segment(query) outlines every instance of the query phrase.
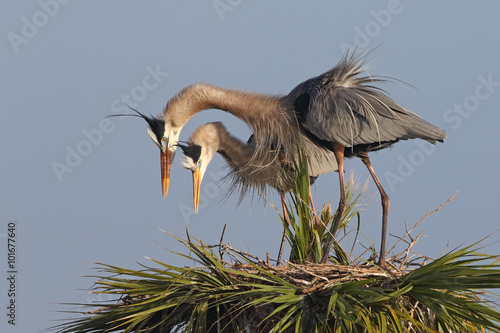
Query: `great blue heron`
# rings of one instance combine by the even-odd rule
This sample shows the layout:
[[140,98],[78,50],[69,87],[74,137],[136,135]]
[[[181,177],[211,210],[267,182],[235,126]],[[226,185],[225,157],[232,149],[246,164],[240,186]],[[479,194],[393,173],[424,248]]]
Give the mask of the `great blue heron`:
[[[229,174],[233,179],[232,190],[237,186],[241,189],[241,197],[249,190],[256,190],[259,196],[263,196],[268,185],[274,188],[279,192],[283,211],[283,217],[286,224],[290,224],[288,217],[285,201],[284,193],[290,190],[295,177],[294,165],[288,165],[275,158],[273,153],[268,154],[266,162],[265,156],[260,157],[260,162],[266,164],[264,168],[260,165],[253,164],[252,160],[255,150],[254,136],[252,135],[246,143],[230,134],[221,122],[211,122],[198,127],[192,134],[185,144],[179,142],[178,146],[182,148],[184,155],[183,166],[192,171],[194,210],[198,210],[201,183],[207,168],[216,153],[220,154],[230,166],[231,170]],[[280,262],[282,252],[285,239],[285,234],[281,243],[277,261]],[[309,184],[313,183],[319,174],[310,174]],[[313,213],[316,214],[311,194],[309,190],[310,201]]]
[[[170,165],[175,153],[181,129],[194,114],[206,109],[219,109],[229,112],[247,123],[251,128],[255,136],[255,151],[252,157],[254,164],[258,164],[263,155],[268,157],[270,146],[276,151],[276,157],[289,161],[295,160],[299,143],[308,159],[310,172],[319,174],[339,170],[340,196],[338,213],[331,231],[335,232],[339,225],[345,208],[344,173],[343,159],[354,156],[361,158],[368,169],[380,192],[383,210],[382,225],[382,238],[379,262],[380,266],[385,266],[385,239],[389,206],[389,198],[383,189],[374,172],[367,153],[387,147],[401,140],[419,138],[434,144],[445,139],[446,133],[397,103],[372,84],[387,81],[382,77],[374,77],[364,73],[363,58],[352,53],[347,52],[335,67],[323,74],[308,80],[295,87],[289,94],[282,96],[274,96],[221,88],[201,83],[190,85],[169,100],[162,114],[156,117],[148,117],[139,113],[149,124],[148,132],[151,138],[160,149],[161,155],[162,190],[163,196],[167,196],[170,174]],[[333,240],[332,238],[326,247],[329,251]],[[328,251],[326,251],[322,262],[326,262]]]

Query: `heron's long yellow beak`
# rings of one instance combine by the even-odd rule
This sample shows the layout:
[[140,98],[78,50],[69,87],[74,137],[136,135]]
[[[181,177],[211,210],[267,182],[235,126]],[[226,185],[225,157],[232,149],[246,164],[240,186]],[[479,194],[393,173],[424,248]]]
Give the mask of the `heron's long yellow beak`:
[[172,153],[167,149],[165,152],[161,151],[161,174],[162,192],[163,198],[166,198],[168,193],[170,176],[171,159]]
[[199,202],[199,198],[201,183],[202,178],[201,175],[200,168],[196,168],[196,170],[192,171],[193,181],[193,194],[194,208],[195,212],[198,212]]

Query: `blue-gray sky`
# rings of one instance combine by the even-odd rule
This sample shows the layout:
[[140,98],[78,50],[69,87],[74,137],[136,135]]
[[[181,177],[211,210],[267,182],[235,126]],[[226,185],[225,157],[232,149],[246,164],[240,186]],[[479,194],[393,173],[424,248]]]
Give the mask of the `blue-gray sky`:
[[[236,247],[264,257],[266,252],[276,255],[282,230],[273,207],[266,203],[245,201],[237,207],[237,196],[219,202],[227,187],[216,185],[225,162],[218,156],[212,163],[202,185],[200,214],[193,214],[191,174],[180,166],[179,153],[173,164],[169,198],[161,198],[159,152],[146,133],[146,123],[137,118],[103,120],[106,115],[124,111],[127,103],[146,113],[159,114],[169,98],[185,86],[200,81],[224,87],[274,94],[285,94],[297,84],[336,65],[346,47],[357,45],[361,52],[379,46],[370,56],[372,74],[393,76],[416,88],[394,84],[385,87],[396,100],[449,133],[446,142],[430,148],[416,141],[404,142],[372,155],[372,163],[391,198],[389,232],[400,235],[404,230],[405,218],[410,226],[458,191],[456,199],[416,229],[428,236],[419,241],[418,252],[435,258],[445,249],[475,242],[498,229],[498,160],[500,85],[499,3],[495,2],[447,1],[436,2],[396,1],[334,2],[219,0],[165,2],[44,0],[3,3],[0,13],[1,58],[0,103],[1,190],[0,233],[1,258],[0,331],[5,332],[35,332],[56,324],[54,320],[68,316],[55,311],[69,309],[57,303],[103,301],[87,292],[94,279],[81,276],[94,274],[94,261],[138,269],[136,262],[147,263],[146,256],[176,264],[189,264],[163,249],[184,250],[173,240],[161,232],[159,228],[182,237],[187,226],[193,236],[214,244],[219,237],[224,223],[228,223],[225,239]],[[8,224],[16,224],[16,326],[7,324],[7,252]],[[204,111],[193,118],[180,134],[184,141],[197,126],[209,121],[222,120],[232,133],[244,140],[251,134],[241,121],[221,111]],[[378,192],[372,182],[369,192],[372,204],[362,213],[362,233],[378,245],[381,213]],[[338,174],[323,175],[312,189],[317,206],[331,199],[334,207],[338,201]],[[359,159],[347,160],[345,167],[363,181],[370,176]],[[500,246],[494,243],[483,251],[498,254]],[[485,243],[492,243],[500,238],[496,233]],[[276,195],[271,195],[270,202],[279,203]]]

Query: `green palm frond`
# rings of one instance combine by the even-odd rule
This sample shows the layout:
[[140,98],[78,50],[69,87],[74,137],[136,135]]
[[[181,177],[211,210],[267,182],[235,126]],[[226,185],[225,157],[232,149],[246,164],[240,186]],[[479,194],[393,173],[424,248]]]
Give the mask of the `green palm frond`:
[[[299,160],[295,165],[295,169],[298,170],[291,194],[291,201],[287,206],[287,212],[290,222],[288,226],[283,216],[281,218],[291,249],[290,261],[303,263],[308,262],[315,263],[319,263],[323,257],[323,248],[330,238],[332,223],[337,213],[333,213],[329,203],[325,204],[320,213],[312,211],[309,193],[310,189],[308,168],[307,161],[302,155],[299,155]],[[340,232],[346,231],[346,227],[353,219],[357,219],[356,234],[359,233],[360,219],[359,209],[361,208],[364,195],[368,187],[368,181],[361,187],[359,182],[354,180],[353,174],[351,174],[346,184],[345,190],[346,196],[346,208],[336,235],[338,240]],[[332,259],[334,263],[347,265],[352,263],[349,256],[342,248],[336,240],[333,245],[334,253]]]
[[313,265],[293,264],[287,267],[273,267],[224,245],[222,249],[239,261],[231,265],[219,258],[212,248],[197,240],[193,241],[175,238],[189,249],[190,255],[178,254],[201,264],[196,267],[177,267],[153,260],[158,267],[134,270],[99,264],[103,276],[99,276],[93,293],[114,295],[120,301],[106,304],[87,304],[93,311],[82,313],[80,318],[58,326],[59,332],[311,332],[472,332],[488,330],[499,333],[500,314],[495,308],[488,290],[500,288],[500,265],[497,257],[480,253],[469,246],[447,254],[429,264],[409,272],[386,272],[372,268],[335,265]]

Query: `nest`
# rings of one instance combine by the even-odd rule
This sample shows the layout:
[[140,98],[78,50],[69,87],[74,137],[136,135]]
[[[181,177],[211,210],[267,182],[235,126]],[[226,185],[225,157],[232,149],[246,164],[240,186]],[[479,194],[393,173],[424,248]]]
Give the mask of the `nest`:
[[[238,263],[226,265],[228,269],[246,274],[230,274],[234,281],[239,281],[247,283],[262,283],[262,280],[257,281],[251,278],[241,278],[247,274],[255,276],[265,277],[272,274],[280,278],[297,287],[297,294],[304,294],[320,292],[336,285],[357,281],[362,281],[366,280],[367,284],[387,287],[390,288],[394,281],[410,271],[397,269],[386,270],[374,265],[349,265],[327,264],[318,264],[310,263],[302,264],[287,262],[285,266],[272,266],[266,263],[254,264],[244,264],[237,262]],[[128,306],[151,297],[148,295],[127,295],[119,300],[118,306]],[[98,312],[103,310],[102,308],[91,312]]]
[[[261,269],[273,274],[296,286],[301,293],[304,294],[319,291],[338,284],[371,279],[391,280],[404,275],[404,272],[395,270],[391,272],[380,269],[379,267],[367,265],[359,266],[353,266],[329,264],[296,264],[288,263],[288,266],[271,266],[267,265],[261,266]],[[251,265],[235,264],[230,268],[256,275],[263,275],[262,271],[256,269]]]

